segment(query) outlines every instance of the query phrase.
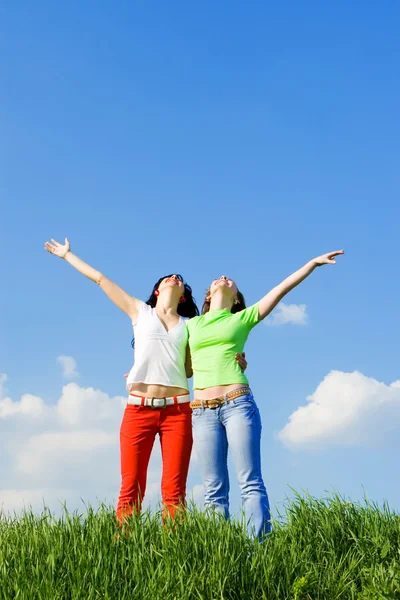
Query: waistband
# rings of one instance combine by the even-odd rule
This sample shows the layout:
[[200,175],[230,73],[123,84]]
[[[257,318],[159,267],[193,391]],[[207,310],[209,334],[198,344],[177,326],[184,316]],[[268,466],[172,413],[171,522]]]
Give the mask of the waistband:
[[200,408],[215,408],[225,403],[244,395],[251,394],[250,387],[247,386],[228,392],[224,395],[214,398],[206,400],[198,400],[194,399],[194,401],[190,403],[191,409]]
[[169,405],[176,405],[190,402],[190,395],[186,394],[170,397],[158,398],[154,398],[145,397],[130,393],[127,402],[129,404],[140,406],[145,406],[153,408],[164,408]]

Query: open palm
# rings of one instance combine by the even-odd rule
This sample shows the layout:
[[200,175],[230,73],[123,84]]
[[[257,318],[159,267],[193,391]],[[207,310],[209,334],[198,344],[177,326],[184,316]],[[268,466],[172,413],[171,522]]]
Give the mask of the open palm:
[[57,256],[61,258],[65,258],[66,254],[69,252],[70,248],[70,244],[68,238],[65,238],[65,244],[61,244],[55,240],[51,238],[51,242],[45,242],[45,248],[48,252]]

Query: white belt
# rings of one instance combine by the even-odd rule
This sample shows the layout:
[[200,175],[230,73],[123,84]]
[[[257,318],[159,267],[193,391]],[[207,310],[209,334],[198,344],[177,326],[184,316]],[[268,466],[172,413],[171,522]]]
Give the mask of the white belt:
[[169,405],[187,403],[190,401],[190,394],[171,397],[157,398],[149,398],[130,394],[127,401],[128,404],[141,405],[153,408],[164,408]]

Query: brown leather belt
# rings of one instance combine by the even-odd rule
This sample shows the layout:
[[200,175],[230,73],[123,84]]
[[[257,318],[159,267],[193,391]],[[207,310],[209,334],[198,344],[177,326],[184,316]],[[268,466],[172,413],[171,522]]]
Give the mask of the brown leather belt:
[[251,392],[250,388],[247,386],[229,392],[225,395],[210,399],[204,400],[195,400],[190,403],[190,407],[193,409],[198,408],[216,408],[221,405],[232,400],[244,395],[252,393]]

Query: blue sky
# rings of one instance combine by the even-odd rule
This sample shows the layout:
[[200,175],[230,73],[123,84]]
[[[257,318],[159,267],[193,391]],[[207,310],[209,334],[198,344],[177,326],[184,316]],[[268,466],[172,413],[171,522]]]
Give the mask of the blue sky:
[[[113,441],[122,412],[123,374],[131,368],[131,324],[93,284],[43,250],[44,240],[68,236],[74,252],[143,300],[161,274],[180,271],[191,285],[200,306],[208,282],[223,273],[235,279],[250,305],[283,278],[319,253],[345,248],[336,266],[320,269],[284,300],[286,304],[306,305],[303,321],[272,326],[258,325],[247,342],[248,375],[263,418],[263,472],[273,506],[291,494],[289,486],[320,496],[333,489],[359,500],[364,493],[380,503],[385,497],[393,507],[400,510],[400,484],[397,476],[400,423],[399,386],[389,386],[399,379],[398,243],[399,195],[400,8],[396,2],[274,3],[222,2],[216,3],[154,2],[101,4],[92,2],[57,5],[46,1],[5,3],[1,21],[1,77],[2,224],[0,242],[2,269],[0,372],[7,375],[0,424],[3,440],[0,463],[4,504],[23,496],[28,502],[42,495],[50,502],[57,497],[111,497],[119,492],[118,450]],[[73,447],[77,431],[102,430],[95,414],[69,421],[62,388],[67,385],[74,403],[87,401],[88,388],[99,390],[114,407],[113,420],[102,447],[109,449],[108,485],[101,476],[102,460],[90,444]],[[80,375],[74,384],[65,378],[58,356],[74,357]],[[47,460],[53,450],[67,482],[61,486]],[[296,412],[313,395],[315,406],[302,424]],[[201,481],[194,461],[188,485],[197,487]],[[294,412],[292,437],[279,437]],[[41,399],[23,409],[23,394]],[[235,507],[239,497],[232,472],[232,496]],[[38,469],[25,463],[37,451]],[[84,468],[97,475],[88,486]],[[54,442],[62,429],[68,444]],[[304,438],[304,428],[313,433],[311,446]],[[157,456],[154,463],[154,491],[158,476]],[[320,423],[333,425],[321,434]]]

